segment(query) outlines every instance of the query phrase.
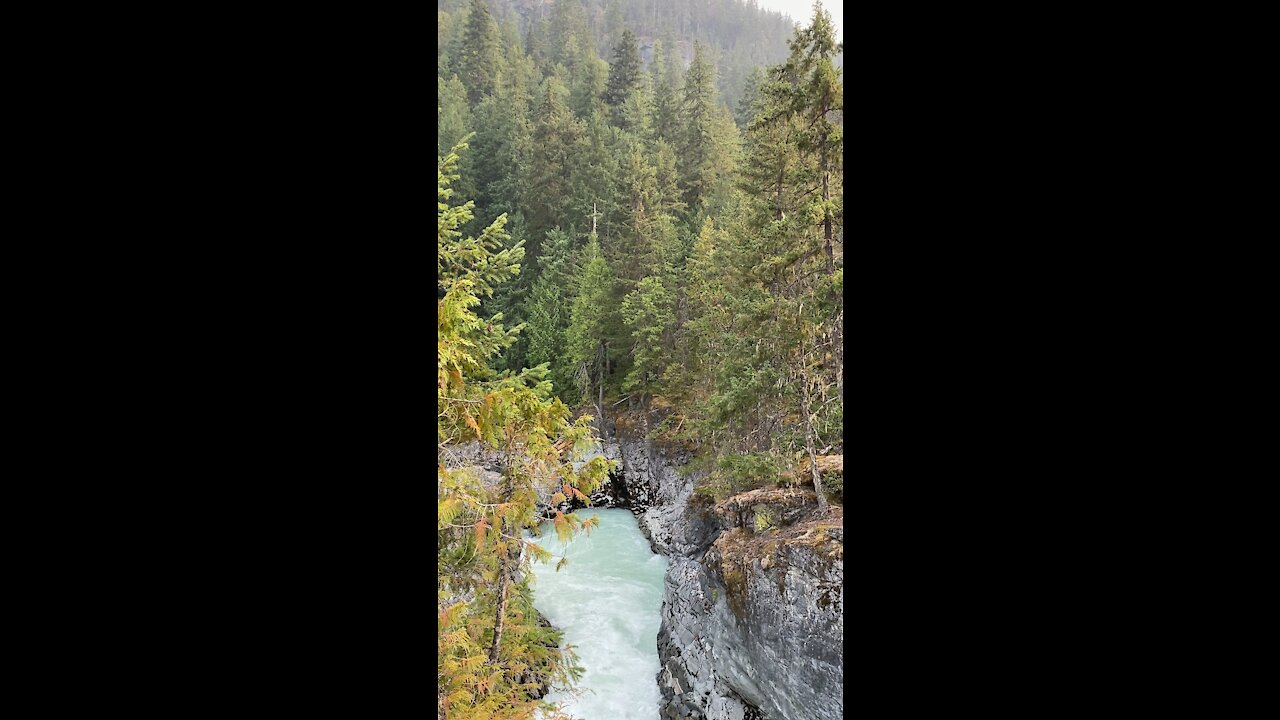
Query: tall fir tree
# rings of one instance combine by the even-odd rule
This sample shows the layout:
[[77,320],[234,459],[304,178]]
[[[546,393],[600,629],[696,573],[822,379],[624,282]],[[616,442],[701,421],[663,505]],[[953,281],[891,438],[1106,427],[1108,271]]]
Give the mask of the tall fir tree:
[[682,200],[682,192],[679,186],[680,179],[675,152],[672,145],[662,140],[655,142],[654,151],[655,177],[657,192],[657,204],[662,214],[671,217],[677,217],[688,208]]
[[816,157],[820,190],[809,203],[810,212],[819,218],[826,265],[825,282],[822,287],[824,301],[835,313],[824,330],[833,354],[834,387],[842,405],[843,391],[843,261],[843,216],[841,179],[843,175],[843,89],[834,60],[843,47],[836,42],[830,15],[815,2],[814,16],[809,26],[797,32],[791,44],[792,53],[785,66],[788,73],[799,81],[793,94],[793,107],[799,117],[801,129],[797,134],[797,144],[802,152]]
[[611,184],[619,162],[618,131],[610,125],[604,110],[598,109],[585,118],[583,134],[575,147],[572,163],[574,170],[571,186],[570,197],[566,199],[564,222],[584,227],[597,227],[603,243],[611,242],[615,231],[614,226],[619,214]]
[[[625,20],[624,0],[605,0],[604,19],[602,25],[602,40],[609,45],[615,45],[623,34],[631,31],[624,26]],[[601,53],[607,52],[602,48]]]
[[629,28],[622,32],[621,39],[614,50],[612,61],[609,68],[608,82],[603,93],[603,100],[610,107],[614,123],[625,129],[633,129],[628,127],[622,113],[622,107],[631,96],[639,89],[642,72],[640,56],[635,36]]
[[756,115],[759,108],[760,88],[765,80],[763,71],[758,66],[752,68],[745,80],[741,96],[735,108],[734,119],[740,129],[746,130]]
[[686,73],[682,90],[679,119],[681,134],[678,139],[682,165],[682,184],[684,199],[691,213],[706,209],[713,204],[713,197],[718,185],[732,170],[732,159],[737,139],[726,109],[719,105],[715,82],[715,70],[701,44],[696,44],[693,60]]
[[810,25],[797,33],[792,43],[792,53],[785,66],[789,75],[798,79],[800,84],[794,90],[792,107],[800,116],[802,128],[798,134],[798,145],[802,151],[817,156],[821,183],[821,204],[817,207],[823,228],[824,248],[830,270],[835,270],[836,225],[840,210],[834,201],[834,183],[840,175],[842,158],[843,138],[842,127],[835,121],[843,112],[843,88],[833,62],[838,49],[830,16],[815,2],[815,13]]
[[580,270],[576,265],[571,232],[553,230],[548,232],[537,265],[538,278],[533,286],[528,305],[528,326],[525,333],[528,337],[528,362],[530,366],[548,364],[550,380],[556,394],[567,402],[575,402],[579,396],[574,391],[573,375],[568,353],[566,337],[570,318],[570,309],[577,293],[576,286]]
[[[565,223],[572,196],[575,154],[585,132],[582,125],[564,103],[562,98],[564,89],[555,78],[549,78],[544,85],[542,100],[535,119],[532,152],[530,161],[531,175],[522,203],[527,210],[530,237],[543,238],[547,231]],[[534,246],[530,251],[536,254],[541,250]]]
[[655,225],[659,201],[655,168],[647,162],[643,148],[638,144],[631,144],[627,148],[615,178],[615,187],[620,204],[621,226],[615,240],[606,246],[605,255],[618,270],[622,293],[630,292],[647,275],[657,272],[660,267],[661,255]]
[[581,0],[555,0],[548,22],[548,33],[553,62],[560,63],[573,70],[573,66],[582,50],[590,47],[591,43],[586,15]]
[[652,125],[655,138],[673,142],[679,137],[677,121],[679,110],[679,98],[670,79],[669,66],[671,62],[666,46],[658,39],[654,44],[650,70],[654,91],[652,115]]
[[466,87],[468,100],[473,107],[494,90],[501,59],[499,47],[499,31],[485,0],[471,0],[460,47],[454,59],[455,71]]
[[654,128],[651,120],[654,100],[651,80],[648,75],[642,75],[635,89],[627,96],[622,105],[618,110],[616,123],[619,128],[636,137],[648,141],[655,140]]
[[595,404],[598,413],[603,412],[604,385],[610,369],[610,343],[616,331],[614,275],[601,252],[597,238],[593,233],[583,251],[576,296],[571,306],[570,323],[567,333],[568,354],[581,395],[581,402]]
[[508,50],[500,81],[493,94],[485,97],[472,113],[472,124],[476,135],[463,170],[474,178],[478,210],[476,221],[483,227],[499,214],[506,213],[513,216],[520,210],[520,191],[524,179],[520,174],[527,172],[532,132],[530,113],[533,70],[532,63],[516,45]]
[[445,157],[454,146],[466,135],[470,132],[470,112],[467,104],[466,89],[455,74],[447,80],[438,76],[438,157]]
[[646,276],[623,300],[621,310],[623,321],[632,338],[631,349],[632,363],[623,384],[623,390],[637,392],[643,395],[651,395],[661,391],[660,383],[669,362],[674,355],[672,343],[675,323],[675,294],[667,279],[669,272]]

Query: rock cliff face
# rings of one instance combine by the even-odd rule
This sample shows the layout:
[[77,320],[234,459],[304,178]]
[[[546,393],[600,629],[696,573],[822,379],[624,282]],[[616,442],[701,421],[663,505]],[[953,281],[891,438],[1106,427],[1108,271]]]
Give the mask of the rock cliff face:
[[739,495],[715,507],[692,494],[696,477],[679,471],[689,459],[678,451],[661,449],[622,428],[604,447],[604,454],[621,463],[605,503],[631,507],[654,550],[669,557],[658,646],[663,720],[698,718],[706,720],[834,720],[842,717],[843,561],[842,509],[837,506],[820,515],[812,490],[764,490]]

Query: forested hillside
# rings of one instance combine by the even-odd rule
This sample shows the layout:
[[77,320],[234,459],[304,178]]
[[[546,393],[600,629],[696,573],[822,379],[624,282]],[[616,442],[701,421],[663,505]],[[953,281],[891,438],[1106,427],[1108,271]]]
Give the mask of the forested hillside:
[[[607,60],[627,29],[631,29],[645,67],[657,56],[667,56],[677,70],[683,70],[692,60],[694,42],[705,44],[709,60],[717,69],[717,88],[731,105],[739,100],[751,68],[784,60],[795,23],[781,14],[757,8],[754,3],[740,0],[592,0],[558,4],[553,0],[490,0],[489,8],[502,34],[522,39],[528,54],[538,57],[550,52],[558,62],[574,65],[567,59],[586,49]],[[470,0],[438,0],[440,31],[440,50],[446,54],[459,48],[452,43],[457,24],[465,17]]]
[[[805,27],[737,0],[439,0],[438,112],[440,288],[440,448],[478,439],[510,452],[501,487],[441,467],[441,716],[458,717],[525,717],[545,680],[572,676],[571,664],[541,648],[554,647],[555,635],[537,627],[518,569],[521,541],[514,530],[536,524],[534,480],[554,472],[566,478],[559,500],[588,492],[605,477],[603,459],[575,470],[572,454],[587,446],[589,425],[570,417],[581,410],[598,419],[616,407],[671,410],[648,434],[687,448],[706,471],[698,491],[716,499],[801,477],[816,487],[819,504],[843,501],[838,478],[822,478],[822,456],[843,453],[843,84],[831,19],[819,10]],[[572,530],[571,519],[557,518],[557,529]]]

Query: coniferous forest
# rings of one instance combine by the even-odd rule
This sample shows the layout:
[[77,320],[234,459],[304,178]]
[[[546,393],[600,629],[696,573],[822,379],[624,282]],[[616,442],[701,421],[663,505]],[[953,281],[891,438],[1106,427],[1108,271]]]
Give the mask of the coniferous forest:
[[[584,669],[533,607],[530,563],[563,561],[528,538],[545,519],[560,537],[591,531],[596,522],[560,508],[587,506],[621,466],[597,448],[627,423],[643,441],[681,450],[694,504],[717,509],[755,492],[743,537],[784,538],[786,530],[767,493],[790,488],[813,492],[812,518],[829,531],[841,508],[843,437],[844,258],[843,47],[820,5],[801,23],[740,0],[438,0],[438,678],[440,719],[559,717],[544,697],[548,687],[571,686]],[[499,456],[500,471],[487,473],[466,452]],[[791,717],[780,702],[768,717]],[[731,594],[734,575],[718,576]]]

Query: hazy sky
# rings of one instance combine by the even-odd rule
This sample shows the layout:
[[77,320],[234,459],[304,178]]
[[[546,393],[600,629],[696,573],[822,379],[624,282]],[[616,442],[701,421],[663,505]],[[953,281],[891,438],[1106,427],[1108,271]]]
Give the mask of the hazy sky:
[[[813,0],[757,0],[757,4],[762,8],[774,11],[779,11],[791,17],[801,24],[806,25],[812,16]],[[829,0],[823,2],[823,8],[831,15],[836,31],[837,40],[842,40],[843,33],[842,0]]]

